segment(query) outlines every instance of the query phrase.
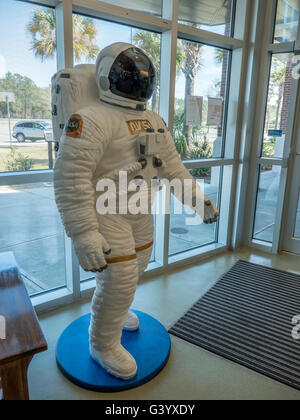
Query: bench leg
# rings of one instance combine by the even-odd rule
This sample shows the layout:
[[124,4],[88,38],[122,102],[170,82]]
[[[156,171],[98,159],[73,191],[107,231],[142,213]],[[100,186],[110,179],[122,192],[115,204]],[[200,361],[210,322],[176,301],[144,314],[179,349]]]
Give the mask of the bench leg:
[[29,400],[28,384],[28,380],[27,375],[29,365],[33,357],[27,357],[10,363],[6,365],[1,368],[2,383],[3,393],[4,400]]

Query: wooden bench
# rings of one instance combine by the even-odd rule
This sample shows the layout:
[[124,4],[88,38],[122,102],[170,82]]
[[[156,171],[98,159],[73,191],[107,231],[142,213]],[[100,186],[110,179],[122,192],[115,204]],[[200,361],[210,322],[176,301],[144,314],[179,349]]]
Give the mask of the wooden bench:
[[2,384],[4,400],[29,400],[27,372],[29,365],[34,355],[47,350],[47,343],[41,329],[34,309],[32,305],[16,263],[15,259],[12,253],[2,253],[0,256],[0,373]]

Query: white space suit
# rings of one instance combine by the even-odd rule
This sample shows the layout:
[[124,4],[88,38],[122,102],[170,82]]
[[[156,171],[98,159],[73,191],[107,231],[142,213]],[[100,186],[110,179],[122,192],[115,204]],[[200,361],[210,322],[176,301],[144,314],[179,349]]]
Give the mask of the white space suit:
[[[91,356],[113,375],[123,379],[129,379],[135,376],[137,369],[136,361],[120,344],[123,327],[132,330],[138,329],[138,318],[129,311],[139,279],[147,266],[151,255],[153,242],[153,216],[149,214],[114,214],[100,215],[96,210],[96,200],[104,193],[95,191],[98,181],[108,176],[113,179],[120,170],[128,171],[129,179],[144,180],[148,183],[157,176],[171,180],[177,178],[182,181],[192,178],[182,163],[170,134],[162,119],[156,114],[147,110],[145,104],[152,94],[155,81],[155,72],[152,64],[142,51],[128,44],[118,43],[104,49],[99,55],[96,65],[96,74],[100,89],[100,98],[99,102],[80,110],[70,118],[61,141],[60,149],[55,168],[54,177],[56,199],[67,233],[73,240],[75,249],[83,269],[96,273],[97,285],[92,304],[92,318],[90,328],[90,348]],[[218,212],[214,204],[206,197],[202,195],[206,205],[199,208],[199,213],[207,224],[214,222],[218,219]],[[155,136],[155,143],[159,143],[159,155],[147,148],[147,136]],[[193,194],[198,190],[197,183],[193,179]]]

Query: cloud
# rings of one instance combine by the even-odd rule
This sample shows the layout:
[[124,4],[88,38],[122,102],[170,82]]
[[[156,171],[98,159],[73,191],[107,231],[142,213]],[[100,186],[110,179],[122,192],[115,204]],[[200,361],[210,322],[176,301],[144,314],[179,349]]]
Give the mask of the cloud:
[[7,71],[6,60],[4,56],[0,55],[0,78],[4,78]]

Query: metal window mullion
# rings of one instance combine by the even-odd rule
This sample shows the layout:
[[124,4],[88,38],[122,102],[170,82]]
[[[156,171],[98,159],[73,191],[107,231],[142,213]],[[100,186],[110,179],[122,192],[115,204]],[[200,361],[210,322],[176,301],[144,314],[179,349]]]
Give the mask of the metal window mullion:
[[79,264],[74,248],[72,241],[65,233],[64,237],[65,247],[65,259],[66,281],[66,286],[68,290],[72,293],[74,300],[78,300],[81,296],[80,283],[80,268]]
[[[287,166],[294,116],[294,107],[293,103],[296,99],[295,91],[293,91],[289,106],[289,120],[287,124],[288,128],[285,144],[283,158],[281,159],[266,159],[262,157],[265,125],[266,112],[268,104],[268,97],[273,55],[268,46],[268,60],[267,73],[268,77],[265,86],[265,111],[261,122],[259,142],[259,146],[257,151],[256,168],[256,174],[255,185],[257,186],[253,201],[251,217],[251,226],[249,242],[252,243],[254,231],[256,215],[258,193],[260,178],[260,169],[262,164],[266,163],[282,167],[281,171],[278,195],[278,204],[276,210],[275,221],[275,225],[272,242],[272,252],[277,254],[279,247],[280,236],[282,219],[287,176]],[[271,50],[275,53],[289,53],[293,43],[292,43],[281,49],[274,44]],[[273,1],[272,17],[273,21],[271,41],[273,41],[273,37],[275,28],[276,20],[277,2]],[[288,46],[287,50],[283,49]]]
[[260,165],[269,165],[276,166],[287,167],[288,163],[288,159],[278,158],[274,157],[267,158],[269,157],[260,157],[258,158],[257,159],[257,164]]
[[241,48],[243,47],[243,40],[241,40],[223,35],[218,34],[183,24],[178,24],[178,37],[185,40],[190,41],[196,42],[209,45],[220,48],[231,50]]
[[[171,20],[171,26],[170,30],[162,34],[161,53],[161,69],[160,92],[160,114],[168,124],[170,131],[173,131],[174,120],[175,98],[176,76],[177,54],[178,24],[179,4],[179,0],[163,0],[163,18]],[[168,265],[169,253],[170,219],[171,215],[169,210],[171,200],[170,193],[164,191],[164,212],[161,234],[163,234],[163,254],[162,259],[164,268]]]
[[74,12],[88,15],[112,21],[116,23],[124,24],[158,32],[164,32],[170,30],[171,26],[171,22],[166,18],[161,18],[145,13],[136,11],[97,0],[73,0],[73,10]]
[[56,26],[57,48],[57,69],[60,70],[66,68],[72,68],[74,64],[73,43],[73,25],[72,4],[72,0],[63,0],[56,8]]
[[204,168],[213,167],[217,167],[230,166],[234,164],[234,159],[219,158],[217,159],[206,159],[191,161],[183,161],[184,166],[189,170],[194,169]]
[[261,44],[261,48],[259,54],[259,67],[254,82],[255,96],[253,104],[253,118],[254,126],[251,130],[247,140],[251,142],[252,149],[251,152],[247,191],[247,199],[245,205],[245,223],[243,244],[251,244],[253,235],[257,201],[257,195],[259,184],[260,167],[257,161],[261,156],[266,113],[269,88],[269,83],[272,57],[268,50],[270,35],[273,29],[274,9],[274,0],[263,0],[261,7],[264,11],[263,22],[260,23],[259,33],[257,33],[256,42]]
[[60,0],[18,0],[16,1],[21,1],[36,4],[38,6],[42,6],[55,8],[58,4],[59,4]]
[[[238,34],[243,39],[242,48],[236,49],[232,52],[231,63],[230,84],[228,96],[229,104],[237,104],[235,107],[229,106],[227,116],[228,120],[226,130],[225,157],[233,158],[233,166],[223,170],[223,187],[222,198],[220,207],[221,211],[221,217],[219,237],[222,242],[229,245],[233,244],[233,239],[236,229],[240,193],[241,173],[244,167],[243,157],[241,150],[243,142],[242,140],[244,135],[245,105],[248,101],[249,91],[248,84],[248,80],[251,68],[249,66],[249,48],[252,23],[253,6],[251,1],[243,2],[239,1],[236,6],[236,12],[239,16],[235,24],[235,34]],[[225,214],[227,219],[223,218]]]
[[277,199],[278,204],[276,210],[275,220],[274,224],[275,224],[273,236],[272,251],[272,253],[277,254],[279,250],[280,237],[281,233],[281,228],[283,220],[284,203],[284,199],[286,191],[287,179],[288,168],[286,167],[282,167],[281,170],[279,188]]
[[38,170],[36,171],[17,172],[7,173],[0,173],[0,186],[18,185],[22,185],[26,184],[33,183],[52,182],[53,178],[53,170]]
[[[220,218],[217,236],[218,242],[230,247],[233,239],[235,205],[238,183],[238,174],[240,166],[240,147],[241,141],[244,110],[244,106],[246,102],[245,96],[248,64],[248,40],[251,26],[252,4],[250,1],[236,0],[234,7],[234,16],[232,28],[232,32],[239,41],[238,45],[233,43],[228,70],[226,99],[224,118],[226,118],[226,124],[224,121],[224,133],[225,139],[222,152],[223,162],[229,163],[221,166],[220,170],[219,193],[219,198]],[[236,108],[229,105],[233,103],[239,104]]]
[[270,44],[268,48],[268,51],[271,53],[276,54],[280,54],[294,52],[295,46],[295,42],[288,42],[286,43],[282,43]]
[[276,27],[277,15],[279,0],[270,0],[273,2],[269,4],[272,12],[272,18],[271,16],[272,21],[272,25],[269,38],[269,44],[274,43],[274,39]]
[[[71,68],[74,66],[73,41],[73,23],[72,0],[64,0],[56,7],[57,37],[57,69],[60,70],[64,68]],[[80,290],[80,268],[78,260],[74,250],[74,247],[71,239],[64,233],[65,255],[66,288],[71,292],[73,300],[77,300],[81,297]]]

